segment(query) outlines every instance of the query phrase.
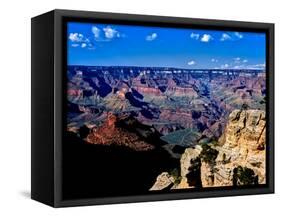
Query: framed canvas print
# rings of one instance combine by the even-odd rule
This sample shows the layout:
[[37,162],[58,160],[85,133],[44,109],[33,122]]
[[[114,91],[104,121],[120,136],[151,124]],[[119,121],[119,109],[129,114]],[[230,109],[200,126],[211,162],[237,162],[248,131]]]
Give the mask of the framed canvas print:
[[274,193],[274,24],[136,15],[59,10],[55,10],[32,19],[32,198],[55,207],[115,203],[227,196]]

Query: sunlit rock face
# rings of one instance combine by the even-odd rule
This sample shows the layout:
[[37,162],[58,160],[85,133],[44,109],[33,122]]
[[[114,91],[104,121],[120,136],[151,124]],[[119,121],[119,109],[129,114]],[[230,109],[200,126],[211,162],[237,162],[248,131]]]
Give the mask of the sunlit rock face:
[[168,172],[164,172],[162,173],[157,177],[156,181],[152,187],[150,189],[151,191],[162,190],[166,189],[172,186],[173,186],[175,180],[174,179]]
[[228,185],[232,185],[232,181],[233,169],[239,166],[246,167],[252,169],[258,177],[258,184],[264,184],[266,175],[265,167],[266,145],[265,137],[266,139],[266,125],[265,112],[258,110],[234,110],[229,117],[229,121],[226,128],[225,135],[225,143],[220,147],[216,147],[219,152],[216,162],[217,173],[215,173],[215,186]]
[[[223,135],[221,140],[223,144],[215,143],[217,144],[210,143],[204,146],[197,145],[193,147],[186,148],[180,159],[180,182],[173,185],[170,189],[178,189],[200,187],[214,187],[225,186],[242,185],[265,184],[266,178],[265,162],[266,148],[265,144],[266,132],[266,125],[265,112],[260,110],[234,110],[230,115]],[[165,181],[162,174],[159,176],[152,190],[161,189],[160,184],[166,181],[166,188],[171,185],[172,179],[166,178],[170,175],[165,172]]]

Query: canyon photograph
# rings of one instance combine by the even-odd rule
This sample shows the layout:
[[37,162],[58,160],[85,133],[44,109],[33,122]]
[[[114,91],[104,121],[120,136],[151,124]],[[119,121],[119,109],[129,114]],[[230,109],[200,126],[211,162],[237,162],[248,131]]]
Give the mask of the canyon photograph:
[[265,33],[144,26],[98,23],[87,23],[69,22],[67,26],[67,53],[65,110],[66,114],[64,142],[62,150],[63,198],[68,199],[138,195],[210,190],[216,188],[239,188],[256,187],[266,184],[266,108],[267,102],[266,73],[266,38]]

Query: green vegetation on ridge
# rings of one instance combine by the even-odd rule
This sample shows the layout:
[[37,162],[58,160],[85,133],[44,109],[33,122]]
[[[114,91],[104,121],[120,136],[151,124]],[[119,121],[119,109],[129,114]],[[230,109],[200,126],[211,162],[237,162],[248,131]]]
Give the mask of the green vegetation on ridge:
[[200,137],[200,135],[198,131],[194,129],[184,129],[182,130],[178,130],[161,137],[161,139],[171,144],[187,147],[189,147],[195,144],[195,143]]

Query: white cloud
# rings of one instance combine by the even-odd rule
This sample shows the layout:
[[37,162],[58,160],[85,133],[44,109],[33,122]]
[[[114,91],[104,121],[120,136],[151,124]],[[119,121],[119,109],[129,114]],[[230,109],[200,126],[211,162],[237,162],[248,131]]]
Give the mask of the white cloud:
[[72,43],[71,42],[71,47],[77,47],[86,48],[86,47],[88,48],[93,47],[93,46],[89,38],[86,38],[83,34],[79,33],[70,33],[69,35],[69,39]]
[[95,47],[91,42],[87,44],[87,49],[92,50],[96,49],[95,48]]
[[101,29],[96,26],[92,26],[92,28],[91,30],[94,36],[95,41],[103,42],[107,42],[113,40],[115,38],[125,37],[125,35],[120,33],[120,32],[110,26],[107,26]]
[[223,33],[221,36],[220,41],[234,41],[239,40],[243,38],[243,35],[241,33],[237,32],[226,32],[228,33]]
[[234,66],[235,69],[250,69],[261,70],[265,69],[265,65],[264,63],[262,64],[248,65],[243,64],[237,65]]
[[201,37],[200,41],[203,42],[208,42],[213,39],[211,35],[207,34],[205,34]]
[[193,60],[190,61],[189,60],[187,64],[190,65],[188,66],[194,65],[197,63]]
[[229,64],[223,64],[223,66],[222,64],[220,68],[223,69],[230,67],[229,66]]
[[237,64],[232,66],[231,64],[229,65],[227,64],[221,65],[221,69],[229,68],[233,67],[231,68],[238,69],[248,69],[261,70],[265,69],[265,65],[264,63],[262,64],[249,65],[243,64],[239,63],[241,64]]
[[240,65],[236,65],[235,64],[234,69],[247,69],[250,67],[244,64],[238,64]]
[[69,40],[73,42],[82,42],[84,40],[84,36],[82,34],[78,33],[70,33],[69,36]]
[[151,35],[147,35],[146,38],[147,41],[151,41],[155,40],[158,36],[157,33],[152,33]]
[[87,45],[89,46],[87,48],[90,50],[94,50],[95,48],[91,43]]
[[211,62],[217,63],[218,61],[218,59],[213,58],[212,57]]
[[249,65],[248,64],[248,68],[251,69],[265,69],[265,65],[266,67],[265,63],[261,64]]
[[223,33],[220,39],[220,41],[223,41],[232,40],[231,36],[229,34],[225,33]]
[[234,63],[239,64],[241,62],[241,58],[239,57],[235,57],[237,58],[233,58],[234,62]]
[[235,57],[237,58],[233,58],[235,64],[243,63],[247,63],[249,61],[247,59],[243,59],[239,57]]
[[98,27],[94,26],[92,28],[92,33],[93,33],[95,38],[99,38],[100,37],[100,33],[101,31]]
[[80,47],[82,48],[89,47],[90,43],[93,48],[93,44],[92,46],[90,39],[85,37],[83,34],[75,32],[76,33],[70,33],[68,37],[71,42],[72,42],[71,47]]
[[120,33],[116,30],[109,26],[108,26],[104,28],[103,29],[104,33],[106,38],[108,39],[112,39],[116,37],[120,37]]
[[190,38],[197,40],[200,38],[200,34],[197,34],[192,32],[190,35]]
[[242,39],[243,37],[243,35],[242,34],[238,32],[234,32],[234,34],[237,38]]

